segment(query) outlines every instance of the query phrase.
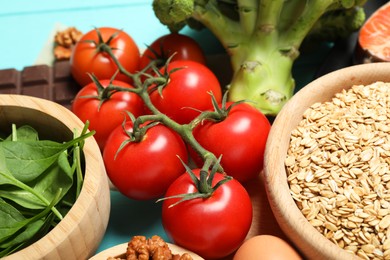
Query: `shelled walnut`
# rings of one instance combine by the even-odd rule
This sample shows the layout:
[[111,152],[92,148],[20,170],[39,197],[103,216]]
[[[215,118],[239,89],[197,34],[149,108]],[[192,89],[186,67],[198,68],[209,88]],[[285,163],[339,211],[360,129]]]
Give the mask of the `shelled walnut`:
[[168,260],[192,260],[192,258],[187,252],[181,255],[177,254],[173,254],[168,245],[161,237],[155,235],[148,239],[144,236],[135,236],[129,241],[126,253],[122,255],[114,257],[110,257],[106,260],[147,260],[151,259]]
[[74,27],[70,27],[66,29],[61,31],[57,32],[54,38],[54,56],[56,60],[65,60],[70,59],[72,48],[80,39],[82,37],[83,33]]

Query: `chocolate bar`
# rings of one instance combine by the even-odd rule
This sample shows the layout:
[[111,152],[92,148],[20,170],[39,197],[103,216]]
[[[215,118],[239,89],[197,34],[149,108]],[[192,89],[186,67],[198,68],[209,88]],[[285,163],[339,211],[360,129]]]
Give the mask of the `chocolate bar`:
[[15,69],[6,69],[0,70],[0,94],[19,94],[32,96],[51,100],[60,104],[70,109],[72,100],[80,89],[80,86],[75,81],[71,75],[69,61],[65,60],[66,61],[59,61],[54,63],[53,66],[43,65],[28,66],[19,71]]
[[[28,66],[19,71],[13,68],[0,70],[0,94],[22,94],[47,99],[60,104],[70,109],[72,101],[77,93],[81,88],[71,76],[69,60],[65,60],[61,61],[56,61],[53,66],[43,65]],[[232,73],[228,56],[223,54],[207,56],[207,65],[216,75],[222,86],[226,86],[230,81]]]

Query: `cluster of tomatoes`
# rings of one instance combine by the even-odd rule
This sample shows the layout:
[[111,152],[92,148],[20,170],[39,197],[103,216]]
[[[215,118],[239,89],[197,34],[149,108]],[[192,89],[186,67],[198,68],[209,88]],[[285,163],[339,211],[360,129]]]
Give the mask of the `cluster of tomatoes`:
[[[223,91],[216,76],[206,65],[205,55],[197,43],[188,36],[175,33],[164,35],[148,46],[142,54],[132,38],[126,32],[113,28],[98,28],[85,34],[75,46],[71,59],[71,71],[74,78],[82,87],[74,100],[72,107],[74,113],[83,121],[89,121],[90,129],[96,131],[95,138],[102,152],[107,173],[111,181],[121,193],[132,199],[147,200],[165,197],[163,204],[162,222],[167,235],[176,243],[193,251],[208,259],[223,257],[235,251],[245,238],[252,222],[252,205],[248,194],[242,184],[258,176],[263,166],[264,149],[270,127],[270,123],[264,115],[246,102],[232,103],[223,101]],[[225,172],[213,174],[213,178],[203,178],[210,187],[217,187],[206,196],[189,199],[171,206],[182,198],[176,195],[199,193],[199,185],[202,181],[202,174],[204,158],[195,147],[188,144],[188,131],[185,137],[175,129],[183,125],[192,126],[190,133],[202,149],[221,158],[220,163]],[[197,121],[202,112],[216,110],[226,114],[222,118],[216,119],[207,118]],[[143,81],[163,76],[167,78],[162,86],[152,84],[144,89]],[[133,73],[143,71],[141,82],[136,82],[122,71]],[[146,115],[155,115],[157,121],[147,120],[135,125],[135,119]],[[160,115],[164,115],[172,120],[173,124],[165,124]],[[103,90],[109,86],[120,87],[108,92]],[[227,175],[233,177],[222,184],[218,185]],[[191,160],[195,163],[191,170],[188,166]],[[145,94],[153,106],[149,106],[145,99]],[[123,89],[137,89],[140,91],[123,91]],[[156,66],[147,67],[154,61]],[[107,46],[111,49],[107,53]]]

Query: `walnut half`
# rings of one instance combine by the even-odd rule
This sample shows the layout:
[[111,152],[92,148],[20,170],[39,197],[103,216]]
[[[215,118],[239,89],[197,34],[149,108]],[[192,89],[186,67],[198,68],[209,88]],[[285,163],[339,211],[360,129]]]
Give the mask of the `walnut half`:
[[80,39],[83,35],[81,31],[80,31],[74,27],[70,27],[66,29],[61,31],[57,32],[54,38],[54,56],[56,60],[65,60],[70,59],[72,48]]

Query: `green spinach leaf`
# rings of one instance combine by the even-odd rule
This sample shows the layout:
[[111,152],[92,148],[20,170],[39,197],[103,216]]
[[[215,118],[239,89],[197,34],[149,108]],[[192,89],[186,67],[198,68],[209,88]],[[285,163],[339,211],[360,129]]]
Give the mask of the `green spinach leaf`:
[[37,132],[29,126],[23,126],[16,129],[16,125],[12,125],[12,133],[8,137],[0,139],[0,257],[10,254],[36,241],[62,220],[76,200],[81,190],[83,179],[82,149],[86,138],[92,136],[94,132],[87,132],[88,124],[86,124],[80,135],[67,142],[61,143],[48,140],[40,140]]

